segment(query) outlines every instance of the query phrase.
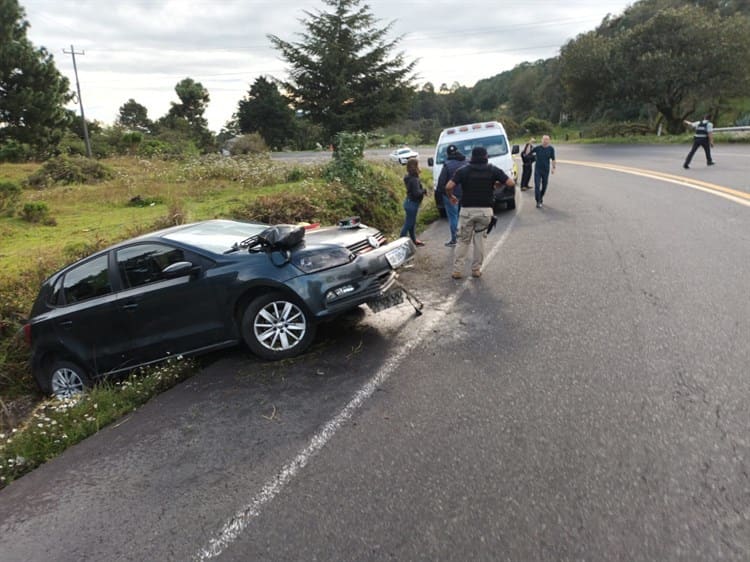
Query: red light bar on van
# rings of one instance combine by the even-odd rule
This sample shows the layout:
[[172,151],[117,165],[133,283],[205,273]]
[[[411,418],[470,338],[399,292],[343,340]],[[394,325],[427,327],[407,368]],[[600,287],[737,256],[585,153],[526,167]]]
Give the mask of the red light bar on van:
[[495,126],[494,123],[493,123],[489,122],[491,123],[486,123],[485,126],[487,128],[493,128]]
[[480,129],[482,128],[482,124],[477,123],[472,125],[472,129]]
[[470,129],[466,126],[463,126],[459,128],[460,133],[461,132],[468,132],[469,130]]
[[446,132],[446,134],[454,134],[456,132],[455,129],[448,129]]

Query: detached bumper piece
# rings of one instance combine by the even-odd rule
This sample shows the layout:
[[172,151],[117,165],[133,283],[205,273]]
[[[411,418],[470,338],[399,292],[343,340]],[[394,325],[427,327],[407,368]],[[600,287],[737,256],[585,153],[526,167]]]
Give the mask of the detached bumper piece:
[[403,290],[399,287],[397,287],[384,295],[376,299],[367,302],[368,307],[374,312],[376,313],[398,305],[404,302],[405,294]]

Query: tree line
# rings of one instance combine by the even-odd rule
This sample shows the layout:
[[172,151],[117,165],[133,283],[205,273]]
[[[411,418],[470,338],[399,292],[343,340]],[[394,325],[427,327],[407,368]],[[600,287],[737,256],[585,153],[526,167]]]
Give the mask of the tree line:
[[[151,121],[145,106],[130,98],[120,108],[114,125],[88,124],[97,156],[134,151],[144,155],[172,155],[217,151],[226,140],[243,135],[255,141],[237,146],[253,149],[307,149],[329,144],[338,131],[395,132],[422,142],[432,143],[443,126],[486,119],[501,119],[512,135],[551,128],[556,123],[637,123],[642,131],[654,131],[660,126],[670,133],[682,132],[682,120],[697,113],[711,112],[716,120],[750,120],[749,108],[741,106],[750,81],[750,0],[638,0],[619,15],[606,17],[597,28],[566,42],[557,57],[522,64],[468,87],[456,83],[416,87],[415,63],[398,50],[400,39],[388,39],[392,25],[381,25],[361,0],[321,0],[327,8],[308,14],[298,41],[291,41],[272,34],[267,37],[289,66],[286,81],[263,75],[255,80],[218,136],[209,131],[204,113],[211,97],[201,83],[187,77],[175,86],[176,98],[166,115]],[[25,37],[29,24],[18,0],[0,0],[0,160],[42,159],[58,153],[84,153],[82,127],[74,112],[64,108],[72,99],[69,81],[56,70],[53,58],[44,47],[37,48]]]

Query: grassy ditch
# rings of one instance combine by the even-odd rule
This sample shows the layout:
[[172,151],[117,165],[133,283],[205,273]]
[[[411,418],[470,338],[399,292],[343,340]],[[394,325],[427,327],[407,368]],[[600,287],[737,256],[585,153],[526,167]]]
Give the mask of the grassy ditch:
[[[60,168],[35,164],[0,164],[0,182],[13,182],[23,189],[8,205],[13,207],[0,215],[0,436],[0,488],[126,413],[190,373],[170,366],[180,374],[171,375],[159,369],[129,379],[124,384],[99,386],[71,406],[43,400],[28,369],[28,352],[19,333],[42,281],[60,267],[124,239],[159,228],[199,220],[230,217],[265,222],[319,222],[329,225],[346,216],[359,215],[365,223],[378,227],[391,238],[397,235],[403,222],[403,167],[387,163],[361,163],[357,174],[349,177],[328,165],[281,164],[266,157],[221,158],[212,156],[182,162],[128,158],[108,159],[104,163],[110,173],[96,182],[60,183],[54,177],[39,179],[41,173],[53,173]],[[426,199],[419,219],[421,227],[438,217],[431,197]],[[30,204],[44,212],[45,220],[29,221],[22,210]],[[424,185],[432,185],[428,171],[423,178]],[[33,188],[26,180],[33,174],[37,179]]]
[[30,416],[18,427],[9,428],[0,433],[0,490],[19,477],[58,455],[71,446],[81,441],[145,403],[152,397],[190,376],[195,370],[195,364],[187,360],[178,360],[144,372],[130,375],[126,380],[111,384],[103,384],[76,398],[67,401],[47,400],[39,403]]

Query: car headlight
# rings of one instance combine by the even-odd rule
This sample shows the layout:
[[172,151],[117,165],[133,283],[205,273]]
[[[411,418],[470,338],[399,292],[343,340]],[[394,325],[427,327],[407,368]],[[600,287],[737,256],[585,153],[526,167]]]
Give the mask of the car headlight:
[[405,262],[408,255],[408,244],[403,244],[389,251],[385,255],[386,259],[391,267],[392,269],[396,269]]
[[355,256],[347,248],[330,248],[322,251],[308,252],[302,252],[295,254],[291,262],[297,267],[306,273],[311,273],[347,264],[351,262]]

